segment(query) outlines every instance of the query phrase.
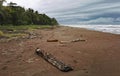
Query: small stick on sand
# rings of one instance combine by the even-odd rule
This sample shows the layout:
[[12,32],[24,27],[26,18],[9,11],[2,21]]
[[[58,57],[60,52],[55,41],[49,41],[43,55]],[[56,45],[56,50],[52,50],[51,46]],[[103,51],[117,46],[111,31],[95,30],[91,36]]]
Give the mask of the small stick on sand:
[[56,39],[48,39],[47,42],[58,42],[58,40]]

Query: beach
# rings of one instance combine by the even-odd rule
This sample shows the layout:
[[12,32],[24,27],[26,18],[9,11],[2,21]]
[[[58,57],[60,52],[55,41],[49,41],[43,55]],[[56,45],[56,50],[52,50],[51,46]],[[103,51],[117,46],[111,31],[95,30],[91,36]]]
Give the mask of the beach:
[[[89,30],[82,28],[78,28],[63,26],[59,26],[61,27],[55,27],[51,29],[39,29],[32,31],[35,33],[40,36],[35,38],[27,39],[20,39],[12,40],[8,42],[0,42],[0,76],[120,76],[120,35],[108,33],[101,32]],[[50,53],[51,54],[59,60],[63,62],[68,65],[72,66],[73,70],[74,71],[66,72],[62,72],[47,62],[42,58],[41,57],[36,55],[35,53],[35,49],[38,48],[42,49],[46,52]],[[55,42],[47,42],[48,39],[56,39],[59,41]],[[74,41],[77,40],[80,39],[80,41]]]

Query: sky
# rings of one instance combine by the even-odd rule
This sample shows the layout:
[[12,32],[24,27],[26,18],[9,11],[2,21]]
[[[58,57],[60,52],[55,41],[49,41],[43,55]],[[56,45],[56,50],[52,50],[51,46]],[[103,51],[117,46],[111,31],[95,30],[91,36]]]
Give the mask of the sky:
[[26,8],[34,8],[32,9],[37,10],[41,13],[44,13],[51,17],[55,17],[60,24],[102,24],[111,25],[109,24],[115,25],[119,25],[120,23],[120,0],[7,0],[7,2],[12,2],[10,1],[17,3],[17,4]]

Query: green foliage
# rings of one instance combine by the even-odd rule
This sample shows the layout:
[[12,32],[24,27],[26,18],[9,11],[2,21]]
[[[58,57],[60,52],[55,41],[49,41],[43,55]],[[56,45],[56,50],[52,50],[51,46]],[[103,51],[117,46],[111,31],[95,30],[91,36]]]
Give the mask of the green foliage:
[[0,36],[3,36],[4,35],[2,31],[0,31]]
[[0,26],[0,30],[14,30],[12,31],[19,30],[24,30],[35,29],[39,29],[48,28],[52,28],[52,26],[46,25],[26,25],[14,26],[10,25],[6,25],[4,26]]
[[[12,38],[16,38],[28,36],[28,33],[26,32],[31,32],[37,29],[49,29],[53,28],[53,26],[45,25],[40,25],[42,26],[38,25],[26,25],[14,26],[10,25],[6,25],[4,26],[0,26],[0,37],[2,37],[9,38],[11,41]],[[3,32],[4,32],[4,33],[3,34]]]
[[26,9],[20,6],[16,6],[18,5],[16,3],[12,3],[12,2],[8,4],[10,6],[2,6],[0,9],[0,25],[58,25],[58,23],[55,18],[51,18],[49,17],[45,14],[39,14],[39,12],[38,11],[34,11],[34,10],[30,8],[28,9]]

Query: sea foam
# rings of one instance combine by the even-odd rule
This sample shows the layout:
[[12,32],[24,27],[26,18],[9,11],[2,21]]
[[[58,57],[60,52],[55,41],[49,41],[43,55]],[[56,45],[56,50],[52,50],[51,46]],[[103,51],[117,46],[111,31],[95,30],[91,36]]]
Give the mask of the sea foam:
[[120,34],[120,25],[64,25],[67,26],[74,27],[85,28],[91,30],[99,31],[104,32],[116,34]]

